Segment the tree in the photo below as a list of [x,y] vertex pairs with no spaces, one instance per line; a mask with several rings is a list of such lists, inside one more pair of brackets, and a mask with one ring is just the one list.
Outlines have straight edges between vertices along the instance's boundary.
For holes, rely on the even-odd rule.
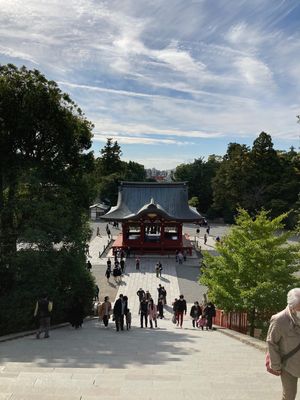
[[220,161],[216,155],[209,156],[206,162],[203,158],[195,159],[193,163],[186,164],[182,164],[176,167],[174,174],[174,181],[187,181],[189,185],[189,194],[190,198],[194,197],[198,197],[199,201],[199,207],[198,207],[201,212],[207,212],[212,205],[213,192],[212,189],[212,181],[215,176],[220,164]]
[[[91,146],[92,130],[93,125],[85,117],[81,110],[68,96],[60,90],[55,82],[49,81],[37,70],[29,70],[25,67],[18,68],[12,65],[0,66],[0,292],[1,332],[8,323],[8,319],[15,313],[14,298],[19,298],[20,314],[28,315],[32,313],[32,305],[38,292],[42,290],[41,281],[49,288],[49,294],[56,294],[57,307],[63,309],[65,300],[64,292],[74,293],[76,277],[61,272],[62,265],[66,264],[77,276],[82,275],[81,284],[76,286],[77,293],[83,297],[84,291],[92,287],[93,279],[85,273],[84,247],[89,234],[87,210],[94,195],[88,176],[92,171],[94,163],[92,153],[88,151]],[[25,326],[14,318],[14,329],[24,329]],[[26,249],[17,252],[18,242],[26,242]],[[26,290],[26,284],[29,274],[32,287]]]
[[249,187],[249,148],[245,145],[241,145],[237,143],[229,143],[227,151],[212,183],[213,195],[214,202],[213,203],[213,207],[222,213],[226,222],[233,222],[238,205],[249,205],[246,194]]
[[101,175],[109,175],[113,173],[117,173],[121,172],[122,166],[121,158],[120,158],[122,154],[121,149],[116,140],[113,144],[112,138],[108,138],[106,144],[103,149],[100,150],[101,156],[98,160],[99,166],[99,171]]
[[116,204],[118,193],[118,187],[121,181],[145,181],[146,177],[146,172],[143,165],[137,163],[132,161],[126,162],[121,160],[121,148],[117,142],[112,143],[112,139],[108,138],[106,144],[100,152],[102,156],[95,160],[96,167],[95,170],[94,179],[97,183],[98,198],[111,204]]
[[216,245],[219,255],[213,256],[207,253],[204,257],[205,268],[199,281],[209,288],[209,297],[216,303],[218,307],[227,311],[247,311],[249,316],[250,333],[253,337],[255,325],[260,315],[265,314],[269,315],[283,308],[286,303],[286,292],[299,282],[294,274],[299,268],[298,262],[299,256],[299,244],[287,244],[290,233],[281,231],[284,226],[283,221],[288,215],[283,214],[273,219],[268,218],[268,212],[261,210],[253,219],[245,209],[240,209],[236,221],[236,226],[232,228],[228,235],[224,237],[221,243]]

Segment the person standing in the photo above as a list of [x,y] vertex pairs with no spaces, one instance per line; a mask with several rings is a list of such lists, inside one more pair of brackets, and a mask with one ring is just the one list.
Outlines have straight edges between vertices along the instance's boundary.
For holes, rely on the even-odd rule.
[[163,269],[161,261],[159,261],[158,264],[158,269],[159,277],[163,276],[162,275],[162,271]]
[[49,338],[50,323],[52,308],[53,310],[53,302],[49,301],[47,294],[43,294],[42,296],[36,303],[34,314],[34,317],[38,318],[39,322],[39,327],[36,334],[36,338],[39,339],[42,332],[44,332],[44,338]]
[[183,295],[180,295],[178,300],[177,303],[177,316],[176,318],[177,322],[177,326],[180,326],[182,329],[183,321],[183,317],[184,313],[186,316],[187,309],[186,300],[185,300]]
[[216,316],[216,312],[214,304],[212,302],[208,302],[206,306],[204,308],[203,312],[205,319],[206,317],[207,323],[207,329],[213,330],[212,329],[212,319]]
[[125,266],[125,260],[121,257],[120,263],[121,273],[124,274]]
[[86,266],[89,272],[90,270],[91,272],[92,266],[92,265],[90,261],[91,260],[88,260]]
[[150,326],[150,328],[153,328],[153,320],[155,324],[156,329],[157,327],[157,308],[155,304],[154,303],[153,299],[151,298],[148,304],[148,311]]
[[99,319],[101,322],[102,320],[104,325],[107,329],[111,313],[112,307],[111,303],[108,296],[105,296],[104,298],[104,302],[99,306],[98,311]]
[[158,300],[163,297],[162,294],[162,286],[163,285],[159,284],[157,289],[158,293]]
[[270,361],[270,368],[277,373],[281,377],[282,389],[283,393],[282,398],[284,400],[296,400],[298,378],[300,378],[300,350],[299,346],[300,328],[300,288],[294,288],[287,293],[287,307],[280,312],[272,316],[267,336],[267,342]]
[[140,270],[140,259],[138,256],[136,259],[136,270]]
[[199,305],[198,301],[195,301],[193,306],[192,306],[190,311],[190,315],[192,319],[192,325],[193,327],[197,327],[197,322],[202,314],[202,310],[200,306]]
[[124,328],[124,314],[125,316],[127,312],[127,308],[126,299],[125,300],[123,294],[119,294],[119,299],[115,302],[113,312],[114,317],[116,326],[116,331],[118,331],[121,329],[123,332]]
[[143,322],[145,322],[145,326],[147,329],[148,321],[148,303],[144,297],[140,303],[139,313],[140,315],[140,327],[143,328]]
[[159,275],[159,263],[157,263],[155,267],[156,276],[158,279]]

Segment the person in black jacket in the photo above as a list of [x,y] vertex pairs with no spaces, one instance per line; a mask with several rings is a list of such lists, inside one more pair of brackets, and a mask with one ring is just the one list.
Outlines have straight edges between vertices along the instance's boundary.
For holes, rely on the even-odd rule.
[[140,307],[139,311],[140,315],[140,320],[141,328],[143,328],[143,321],[145,321],[145,326],[147,329],[148,317],[148,303],[144,297],[140,303]]
[[216,316],[216,312],[214,304],[212,302],[208,302],[206,306],[204,307],[203,314],[204,316],[207,320],[207,328],[211,330],[212,328],[212,318]]
[[177,326],[180,326],[182,329],[183,319],[183,314],[187,315],[186,314],[187,310],[186,300],[185,300],[183,295],[180,295],[179,298],[176,303],[176,307],[177,311],[176,314]]
[[114,317],[116,326],[116,330],[119,331],[119,329],[124,330],[124,315],[126,315],[127,311],[127,302],[125,297],[125,300],[123,294],[120,294],[119,299],[115,302],[113,312]]
[[197,326],[197,322],[199,318],[202,314],[202,310],[200,306],[199,305],[198,301],[195,301],[193,306],[192,306],[190,311],[190,315],[192,318],[192,323],[193,327],[195,327]]
[[137,292],[137,295],[139,298],[140,303],[145,296],[145,292],[141,287]]
[[179,298],[176,303],[176,316],[177,326],[181,326],[179,327],[182,328],[183,318],[183,314],[187,315],[186,314],[187,307],[186,306],[186,302],[183,295],[182,293],[179,297]]

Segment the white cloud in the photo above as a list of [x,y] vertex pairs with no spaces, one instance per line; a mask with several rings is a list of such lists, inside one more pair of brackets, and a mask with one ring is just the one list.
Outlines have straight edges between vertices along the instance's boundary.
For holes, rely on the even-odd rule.
[[273,80],[272,73],[267,65],[266,65],[261,61],[255,58],[251,57],[239,57],[234,63],[241,75],[250,85],[257,86],[261,86],[268,87],[273,86]]
[[[189,151],[201,150],[200,141],[213,138],[226,141],[226,137],[249,138],[264,130],[279,138],[284,136],[295,141],[299,134],[299,127],[295,123],[295,110],[290,104],[300,104],[300,84],[299,65],[300,38],[297,29],[288,23],[277,25],[297,6],[296,1],[281,2],[254,0],[250,2],[233,0],[212,2],[176,0],[171,4],[163,0],[150,1],[116,0],[105,1],[81,0],[50,1],[40,0],[0,0],[0,61],[38,66],[46,76],[57,81],[81,107],[96,126],[96,140],[101,140],[107,134],[120,138],[124,144],[160,144],[162,149],[166,146],[181,145],[192,142]],[[186,157],[179,152],[178,157]]]

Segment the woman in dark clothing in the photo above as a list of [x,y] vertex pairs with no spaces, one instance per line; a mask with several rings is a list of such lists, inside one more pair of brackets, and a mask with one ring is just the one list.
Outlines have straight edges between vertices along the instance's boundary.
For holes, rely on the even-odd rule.
[[158,300],[157,309],[159,314],[159,318],[162,319],[164,318],[164,302],[163,297],[160,297]]
[[70,321],[71,325],[77,329],[82,326],[84,315],[84,307],[81,299],[76,297],[75,297],[71,305],[70,310]]
[[216,312],[214,304],[212,302],[208,302],[203,311],[203,314],[207,320],[207,328],[211,330],[212,328],[212,318],[216,316]]
[[177,326],[179,326],[182,328],[183,321],[183,317],[184,313],[186,316],[187,309],[186,300],[185,300],[183,295],[180,295],[179,299],[177,302],[176,306],[177,310],[176,314]]
[[195,301],[193,306],[192,306],[190,311],[190,315],[192,318],[192,323],[193,327],[195,327],[197,326],[197,322],[199,318],[202,314],[202,310],[197,301]]
[[110,278],[111,272],[111,271],[110,267],[107,267],[105,274],[105,275],[106,276],[108,283]]

